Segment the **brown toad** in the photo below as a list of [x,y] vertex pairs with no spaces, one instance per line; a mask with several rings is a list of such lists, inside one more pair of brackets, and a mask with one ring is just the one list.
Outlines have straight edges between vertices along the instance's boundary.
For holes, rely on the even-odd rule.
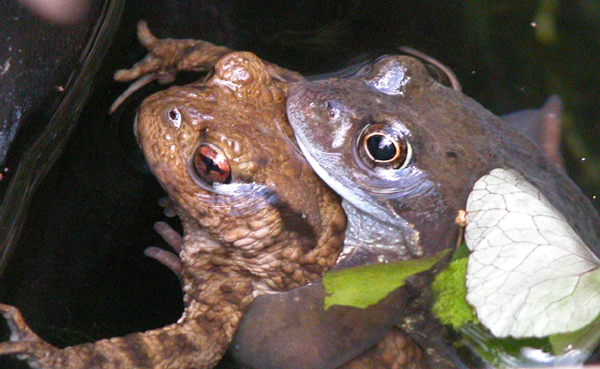
[[152,170],[175,203],[184,227],[183,247],[180,254],[182,283],[185,296],[186,310],[178,322],[163,328],[61,349],[49,345],[29,329],[16,309],[3,304],[1,308],[12,330],[11,341],[0,344],[1,354],[17,354],[34,366],[46,368],[209,368],[216,364],[229,344],[244,310],[257,295],[273,291],[282,291],[303,285],[317,278],[334,265],[341,247],[345,218],[335,195],[320,181],[287,141],[293,137],[285,116],[285,87],[253,54],[233,53],[221,59],[215,67],[215,73],[208,81],[162,91],[146,99],[140,108],[135,128],[138,141]]

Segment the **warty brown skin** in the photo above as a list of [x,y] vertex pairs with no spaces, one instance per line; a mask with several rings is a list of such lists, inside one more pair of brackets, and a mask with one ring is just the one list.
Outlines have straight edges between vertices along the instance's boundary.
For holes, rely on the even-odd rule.
[[[61,349],[49,345],[30,330],[16,309],[5,304],[0,307],[12,328],[12,341],[0,344],[0,354],[18,354],[40,368],[115,368],[211,368],[219,361],[229,344],[245,309],[257,295],[295,288],[318,278],[335,264],[342,242],[345,218],[337,197],[321,182],[288,142],[293,137],[285,116],[285,85],[272,77],[260,59],[249,53],[232,53],[218,61],[213,77],[206,82],[168,89],[146,99],[140,109],[135,129],[138,141],[153,172],[173,200],[184,227],[184,245],[180,254],[182,270],[181,275],[186,307],[179,321],[163,328]],[[217,189],[198,178],[190,165],[199,143],[208,143],[222,152],[230,164],[232,176],[231,187],[241,185],[238,193],[228,195],[225,184]],[[180,123],[173,123],[174,109],[179,113]]]
[[[199,232],[198,225],[207,231],[212,240],[227,246],[226,262],[249,270],[267,285],[260,288],[283,290],[297,287],[322,275],[323,270],[334,265],[344,224],[336,196],[321,184],[310,168],[287,142],[292,138],[282,105],[285,93],[264,69],[260,60],[250,53],[231,53],[219,61],[215,69],[215,75],[205,83],[172,88],[154,95],[145,100],[140,109],[136,126],[137,137],[152,170],[178,206],[188,240]],[[212,187],[196,176],[192,167],[194,152],[201,143],[211,145],[221,151],[228,160],[232,175],[232,184]],[[247,186],[231,196],[224,188],[237,185]],[[170,114],[181,116],[180,127],[175,126],[170,118]],[[217,253],[219,248],[202,248],[199,252]],[[294,214],[300,219],[290,219]],[[279,131],[284,135],[273,135]]]

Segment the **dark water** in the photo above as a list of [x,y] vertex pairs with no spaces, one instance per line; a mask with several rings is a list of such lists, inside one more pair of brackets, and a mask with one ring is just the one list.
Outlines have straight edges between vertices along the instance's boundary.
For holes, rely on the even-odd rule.
[[[0,301],[19,306],[33,329],[50,342],[62,346],[163,326],[176,320],[182,309],[178,280],[165,268],[141,253],[149,245],[165,245],[152,229],[152,223],[165,218],[155,201],[164,194],[146,168],[132,136],[131,125],[136,104],[158,87],[151,86],[135,96],[113,117],[107,115],[108,106],[126,87],[112,81],[112,72],[129,67],[146,53],[135,39],[135,22],[144,18],[158,37],[201,38],[236,49],[253,51],[263,58],[307,75],[332,72],[384,53],[392,53],[400,46],[410,46],[431,55],[454,70],[467,93],[497,115],[541,106],[550,94],[559,94],[565,105],[565,123],[563,148],[570,173],[598,208],[600,201],[600,137],[600,3],[593,1],[526,1],[522,0],[452,1],[314,1],[173,1],[127,2],[122,22],[109,53],[94,82],[89,100],[63,154],[34,195],[28,218],[0,286]],[[0,368],[17,368],[22,366],[13,360],[0,359]]]

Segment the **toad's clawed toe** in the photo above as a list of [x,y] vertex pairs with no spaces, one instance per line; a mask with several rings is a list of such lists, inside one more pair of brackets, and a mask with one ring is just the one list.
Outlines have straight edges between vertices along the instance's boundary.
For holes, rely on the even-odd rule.
[[54,348],[34,333],[28,326],[19,310],[16,307],[4,304],[0,304],[0,311],[6,320],[11,332],[10,341],[0,343],[0,355],[19,354],[24,356],[23,359],[27,359],[40,352],[48,352]]
[[11,331],[11,341],[22,341],[28,339],[28,337],[32,335],[37,337],[31,330],[28,326],[19,310],[16,307],[4,304],[0,304],[0,313],[4,316]]

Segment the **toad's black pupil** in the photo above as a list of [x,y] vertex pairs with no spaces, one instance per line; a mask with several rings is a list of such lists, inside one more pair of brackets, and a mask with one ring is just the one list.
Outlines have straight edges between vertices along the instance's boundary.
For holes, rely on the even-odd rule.
[[211,171],[215,171],[219,173],[222,173],[223,171],[215,162],[214,160],[206,156],[202,156],[202,159],[206,167],[206,173],[210,173]]
[[392,140],[386,135],[377,134],[372,136],[367,139],[367,148],[373,159],[381,161],[387,161],[393,159],[397,154],[397,149]]

